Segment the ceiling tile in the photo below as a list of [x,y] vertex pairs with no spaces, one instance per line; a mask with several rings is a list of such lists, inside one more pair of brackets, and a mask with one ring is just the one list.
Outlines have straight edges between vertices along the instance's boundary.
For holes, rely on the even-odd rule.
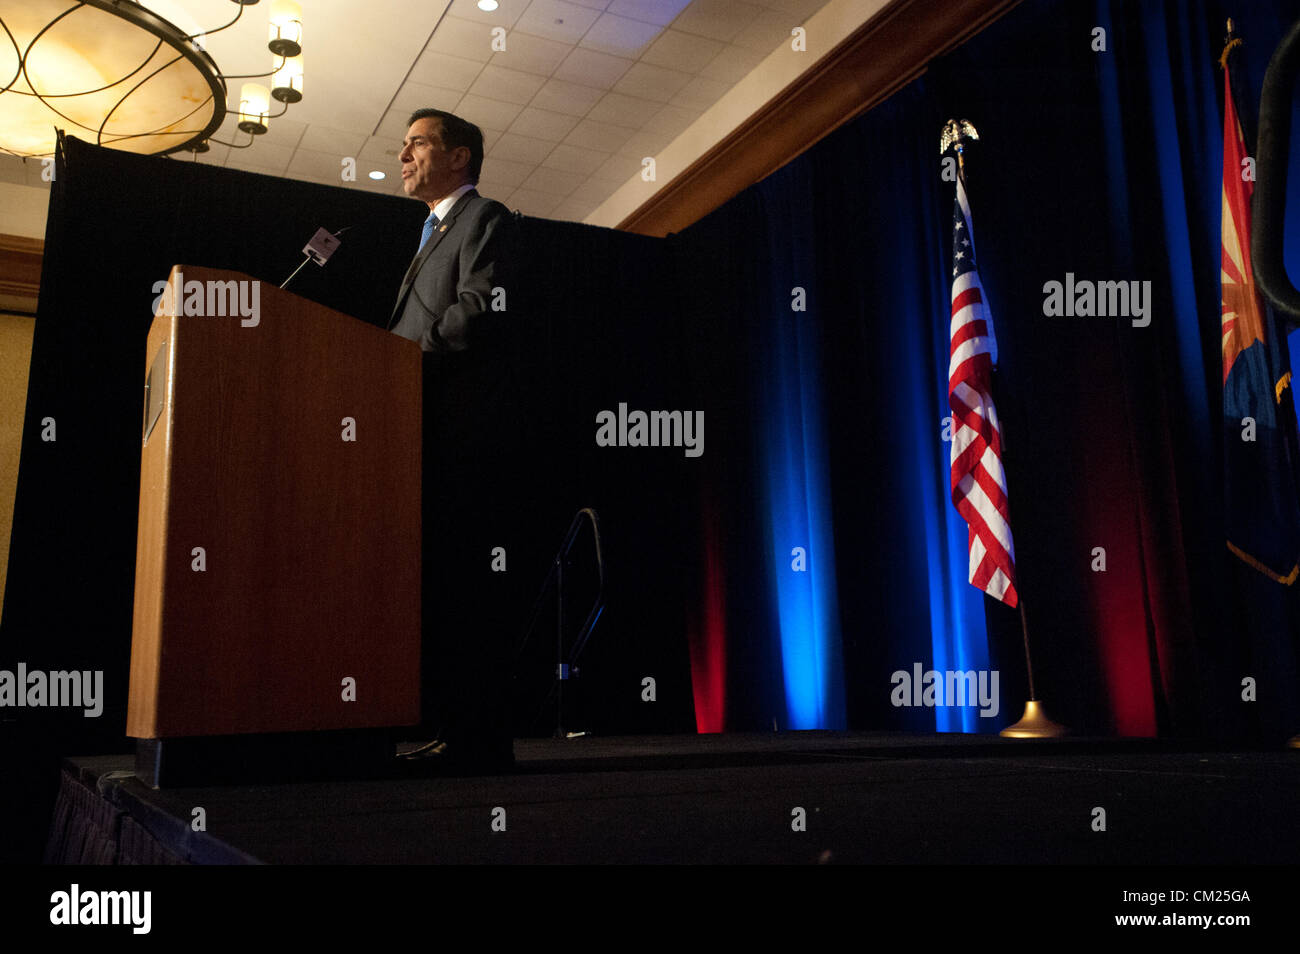
[[[227,160],[226,168],[230,168],[256,172],[267,175],[281,176],[285,174],[287,163],[277,163],[263,160],[268,157],[251,156],[238,154],[245,151],[238,151]],[[331,169],[336,180],[341,181],[341,169],[339,157],[330,156]]]
[[578,47],[576,47],[553,74],[555,78],[589,86],[609,89],[633,64],[632,60]]
[[592,174],[594,178],[611,181],[621,184],[640,173],[642,166],[638,159],[615,155],[605,162],[597,171]]
[[493,41],[492,28],[486,24],[447,15],[438,25],[426,46],[426,52],[441,53],[482,62],[489,60],[493,54],[492,45]]
[[667,133],[674,137],[685,129],[700,116],[701,111],[688,109],[678,106],[666,105],[652,118],[644,124],[644,130]]
[[404,139],[409,127],[407,120],[411,111],[405,110],[390,109],[374,133],[375,138],[387,139],[400,144]]
[[592,201],[598,205],[611,195],[617,189],[620,184],[609,180],[589,179],[571,194],[566,201]]
[[614,86],[615,91],[627,95],[666,103],[690,81],[691,75],[686,73],[638,62]]
[[581,222],[598,206],[598,202],[587,200],[577,200],[566,198],[550,212],[550,218],[566,221]]
[[544,159],[543,166],[581,174],[587,176],[594,172],[610,157],[609,153],[584,149],[572,145],[561,143]]
[[526,215],[537,217],[546,217],[564,198],[553,194],[521,189],[516,189],[505,203],[511,209],[520,211]]
[[[402,85],[388,108],[404,113],[403,122],[414,110],[431,107],[453,112],[463,95],[463,90],[440,87],[409,81]],[[403,138],[405,134],[405,127],[402,133]]]
[[545,78],[494,65],[487,65],[470,89],[471,93],[488,98],[523,105],[527,105],[546,82]]
[[752,0],[758,4],[769,9],[781,10],[794,15],[805,21],[827,4],[828,0]]
[[372,180],[359,169],[357,179],[353,182],[341,183],[346,187],[379,194],[390,194],[393,177],[391,173],[385,180]]
[[746,76],[764,60],[766,54],[743,47],[732,45],[725,47],[711,62],[700,71],[701,76],[734,84]]
[[695,0],[673,23],[674,29],[726,42],[737,35],[750,23],[765,13],[771,12],[755,5],[737,0]]
[[[311,125],[305,131],[298,144],[298,148],[344,156],[355,156],[366,140],[367,136],[354,132],[331,129],[320,125]],[[287,162],[292,150],[285,147],[274,147],[284,149],[284,161]],[[259,144],[255,143],[253,150],[258,149]]]
[[762,15],[756,18],[734,37],[732,42],[736,45],[761,52],[766,55],[791,39],[791,29],[802,24],[801,18],[783,12],[773,11],[765,11]]
[[[517,162],[494,156],[489,156],[484,159],[483,173],[485,178],[494,186],[498,185],[507,189],[512,189],[520,185],[535,170],[536,164],[529,162]],[[497,194],[508,194],[501,189],[496,189]]]
[[[232,155],[226,165],[234,165],[239,160],[239,167],[255,166],[283,172],[296,152],[292,148],[256,142],[250,149],[231,149]],[[355,157],[356,149],[349,151],[337,151],[329,154],[336,172],[341,172],[341,159],[347,156]],[[355,145],[359,147],[364,138],[360,141],[356,141]]]
[[609,152],[613,152],[621,146],[634,134],[635,130],[620,126],[588,120],[583,120],[573,129],[565,139],[567,144],[583,148]]
[[690,0],[613,0],[606,9],[609,13],[644,21],[662,26],[666,26],[689,4]]
[[676,30],[668,29],[654,42],[641,57],[642,62],[671,68],[691,73],[697,73],[710,63],[724,48],[724,43]]
[[559,0],[534,0],[515,24],[515,30],[574,45],[577,43],[601,14],[599,10]]
[[426,51],[418,59],[407,80],[432,86],[463,91],[467,90],[472,84],[484,67],[484,63],[460,57]]
[[400,162],[398,156],[402,148],[402,142],[383,137],[370,137],[363,146],[357,155],[359,163],[369,163],[371,168],[379,168],[384,171],[391,173],[395,170],[400,170]]
[[208,164],[215,165],[224,165],[231,151],[230,147],[216,143],[211,143],[209,151],[198,155],[197,161]]
[[490,64],[549,77],[556,69],[572,49],[571,45],[519,32],[513,32],[506,37],[506,49],[493,54]]
[[474,186],[481,196],[501,202],[502,197],[507,196],[514,190],[515,186],[507,186],[483,174]]
[[[314,114],[301,107],[278,121],[248,149],[232,150],[218,144],[207,154],[173,159],[244,169],[385,195],[403,195],[397,158],[411,110],[428,107],[450,110],[478,124],[485,134],[484,193],[531,214],[581,221],[625,183],[636,182],[643,156],[656,156],[722,94],[750,73],[827,0],[500,0],[496,12],[479,11],[474,0],[454,0],[426,45],[422,46],[444,5],[436,0],[400,22],[401,52],[389,42],[372,88],[351,90]],[[342,72],[370,62],[377,50],[372,37],[350,22],[322,63]],[[357,180],[343,183],[340,159],[355,155]],[[492,51],[493,27],[505,27],[506,50]],[[220,137],[247,141],[230,116]],[[385,180],[367,179],[372,168],[388,173]]]
[[519,162],[541,163],[554,147],[555,143],[510,133],[505,133],[497,139],[491,150],[491,156]]
[[651,132],[639,132],[634,135],[621,147],[617,150],[617,154],[625,157],[634,158],[639,162],[646,157],[654,157],[676,137],[667,134]]
[[662,108],[662,103],[628,96],[612,92],[606,94],[588,114],[585,118],[602,122],[639,128]]
[[660,32],[662,27],[642,21],[604,13],[582,38],[579,46],[613,55],[634,58],[641,55]]
[[[342,167],[339,155],[300,149],[293,154],[286,171],[288,175],[336,184],[342,184]],[[232,159],[227,165],[233,165],[236,160]]]
[[514,25],[519,17],[529,4],[530,0],[498,0],[498,8],[490,12],[479,10],[475,0],[453,0],[447,15],[495,26],[503,26],[508,28]]
[[[377,180],[369,178],[370,167],[364,168],[358,166],[356,184],[360,185],[368,191],[387,194],[392,192],[392,187],[395,182],[401,182],[401,175],[381,168],[377,170],[384,173],[384,178]],[[354,183],[343,183],[349,185]]]
[[564,138],[578,122],[578,117],[532,107],[528,107],[522,111],[514,122],[509,128],[510,132],[539,139],[558,142]]
[[509,128],[521,111],[522,107],[516,104],[488,98],[469,93],[461,101],[457,108],[457,115],[485,129],[504,130]]
[[585,115],[603,95],[603,91],[573,83],[552,79],[547,81],[531,102],[531,106],[581,117]]
[[298,144],[308,124],[291,119],[287,117],[278,117],[270,121],[267,133],[257,136],[257,143],[267,143],[295,148]]
[[525,189],[553,194],[563,197],[572,193],[587,177],[583,175],[540,166],[536,169],[521,186]]
[[701,77],[697,77],[692,80],[677,94],[671,99],[671,104],[689,109],[706,110],[715,103],[731,88],[733,84]]

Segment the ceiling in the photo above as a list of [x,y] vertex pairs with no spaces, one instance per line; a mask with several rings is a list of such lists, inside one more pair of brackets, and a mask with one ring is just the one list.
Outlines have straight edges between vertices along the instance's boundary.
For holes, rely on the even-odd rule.
[[[337,0],[303,0],[305,96],[244,149],[213,143],[210,153],[183,159],[319,183],[401,195],[398,153],[410,111],[427,105],[454,112],[483,127],[487,149],[479,191],[529,215],[581,221],[624,184],[640,175],[643,158],[660,152],[756,67],[828,0],[501,0],[495,12],[483,13],[472,0],[371,0],[363,5]],[[205,38],[205,47],[226,74],[265,72],[273,59],[265,47],[269,1],[246,7],[235,26]],[[239,12],[235,4],[216,0],[145,0],[148,5],[186,29],[216,28]],[[40,163],[3,158],[0,180],[40,186]],[[237,131],[233,112],[213,139],[243,146],[251,137]],[[343,179],[344,159],[356,159],[356,180]],[[230,96],[237,100],[239,80],[230,81]],[[372,170],[388,174],[378,182],[367,177]]]

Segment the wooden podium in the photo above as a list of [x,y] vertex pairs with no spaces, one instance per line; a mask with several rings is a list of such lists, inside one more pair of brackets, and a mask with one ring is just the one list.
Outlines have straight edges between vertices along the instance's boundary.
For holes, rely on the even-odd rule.
[[146,740],[377,728],[416,724],[419,719],[421,575],[421,355],[417,345],[384,331],[239,273],[176,265],[148,335],[132,652],[127,735]]

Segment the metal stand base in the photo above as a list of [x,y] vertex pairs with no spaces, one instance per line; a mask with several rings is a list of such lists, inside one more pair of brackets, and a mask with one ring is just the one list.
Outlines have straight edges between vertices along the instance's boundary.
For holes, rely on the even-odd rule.
[[1038,700],[1029,700],[1026,704],[1022,720],[1002,730],[998,735],[1010,738],[1058,738],[1068,735],[1070,730],[1065,726],[1057,723],[1048,718],[1042,705]]

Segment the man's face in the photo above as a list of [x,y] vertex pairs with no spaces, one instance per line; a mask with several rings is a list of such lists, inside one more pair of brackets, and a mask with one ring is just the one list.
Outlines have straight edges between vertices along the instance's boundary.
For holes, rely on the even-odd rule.
[[442,120],[436,116],[419,119],[410,126],[399,158],[402,164],[403,189],[407,195],[424,201],[432,205],[452,192],[466,180],[466,170],[469,159],[469,149],[463,146],[447,151],[442,140]]

